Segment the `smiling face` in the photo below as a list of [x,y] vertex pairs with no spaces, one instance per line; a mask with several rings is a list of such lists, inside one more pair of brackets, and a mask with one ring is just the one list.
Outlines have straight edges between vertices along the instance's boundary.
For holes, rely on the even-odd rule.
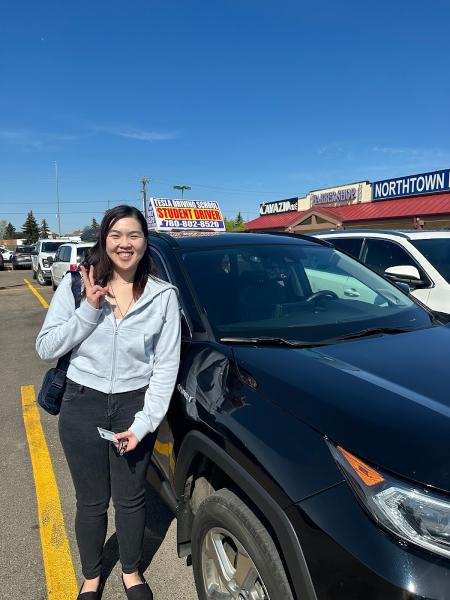
[[108,232],[106,239],[106,252],[113,264],[115,271],[120,274],[134,274],[139,263],[145,252],[147,241],[143,233],[140,223],[136,218],[131,217],[127,217],[118,220],[113,224]]

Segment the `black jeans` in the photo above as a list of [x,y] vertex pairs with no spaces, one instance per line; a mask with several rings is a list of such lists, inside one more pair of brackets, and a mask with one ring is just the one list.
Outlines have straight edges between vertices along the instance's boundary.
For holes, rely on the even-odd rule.
[[100,575],[102,553],[107,531],[107,511],[111,496],[115,510],[115,520],[119,551],[123,572],[132,573],[137,570],[141,559],[145,521],[145,479],[151,451],[155,438],[154,434],[146,436],[133,451],[120,456],[113,444],[101,438],[97,430],[98,426],[118,433],[127,430],[132,424],[135,413],[142,409],[146,388],[119,394],[106,394],[75,383],[68,379],[62,403],[59,421],[60,438],[75,487],[77,506],[75,525],[77,540],[84,577],[90,579]]

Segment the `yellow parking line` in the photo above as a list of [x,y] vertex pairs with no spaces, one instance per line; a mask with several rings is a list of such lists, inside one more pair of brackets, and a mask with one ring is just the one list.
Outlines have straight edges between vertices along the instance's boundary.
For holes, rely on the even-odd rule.
[[48,308],[49,304],[46,301],[26,278],[24,278],[24,281],[27,285],[31,291],[38,299],[40,301],[44,308]]
[[29,447],[35,484],[42,551],[47,586],[48,600],[72,600],[76,597],[78,592],[75,574],[61,508],[59,493],[44,433],[42,427],[38,408],[35,399],[34,385],[21,386],[23,416]]

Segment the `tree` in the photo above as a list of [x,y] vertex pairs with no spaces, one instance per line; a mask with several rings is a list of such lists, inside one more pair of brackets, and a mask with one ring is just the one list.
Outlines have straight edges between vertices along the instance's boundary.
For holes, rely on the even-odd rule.
[[99,228],[94,228],[91,226],[87,226],[83,228],[83,229],[80,236],[82,241],[85,242],[96,242],[98,238]]
[[10,239],[8,240],[17,239],[17,233],[14,226],[13,226],[11,222],[9,222],[6,227],[4,233],[4,239]]
[[46,219],[42,219],[40,229],[40,237],[43,238],[48,238],[50,233],[50,232]]
[[226,229],[226,231],[233,231],[235,232],[246,231],[245,223],[240,212],[239,212],[236,218],[234,219],[230,219],[224,218],[225,225]]
[[5,237],[5,232],[7,225],[7,224],[6,220],[0,219],[0,239],[6,238]]
[[95,218],[94,216],[92,220],[91,227],[93,229],[99,229],[100,227],[98,223]]
[[39,228],[35,218],[32,211],[29,211],[26,220],[22,226],[23,235],[26,239],[26,244],[32,244],[36,242],[39,238]]

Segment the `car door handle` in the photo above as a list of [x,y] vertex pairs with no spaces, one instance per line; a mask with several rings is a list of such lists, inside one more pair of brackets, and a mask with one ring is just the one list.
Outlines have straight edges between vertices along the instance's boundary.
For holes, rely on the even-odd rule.
[[347,288],[345,289],[344,290],[344,295],[350,297],[359,297],[360,295],[360,294],[356,289],[352,288]]

